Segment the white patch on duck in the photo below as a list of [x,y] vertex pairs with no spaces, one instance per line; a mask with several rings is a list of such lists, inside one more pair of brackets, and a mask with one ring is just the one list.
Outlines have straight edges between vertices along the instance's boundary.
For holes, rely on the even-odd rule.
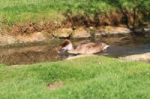
[[65,40],[61,46],[61,50],[66,51],[71,54],[93,54],[101,52],[105,50],[110,46],[106,44],[101,42],[97,43],[91,43],[93,42],[89,43],[81,44],[74,49],[72,44],[70,40]]

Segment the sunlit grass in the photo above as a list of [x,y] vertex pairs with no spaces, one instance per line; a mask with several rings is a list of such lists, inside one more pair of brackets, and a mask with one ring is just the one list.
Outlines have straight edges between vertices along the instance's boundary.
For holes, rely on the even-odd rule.
[[[148,64],[137,62],[126,62],[115,59],[104,57],[93,56],[90,56],[77,59],[48,63],[40,63],[31,65],[17,66],[0,66],[0,93],[1,99],[38,99],[48,99],[46,98],[55,99],[111,99],[149,99],[150,97],[149,93],[150,89],[150,64]],[[63,86],[59,87],[56,89],[49,89],[47,85],[55,82],[62,82]]]
[[[94,1],[86,0],[1,0],[0,3],[0,18],[7,23],[11,24],[21,22],[25,22],[28,20],[30,21],[38,19],[38,20],[36,21],[45,19],[50,20],[55,20],[62,19],[62,16],[64,12],[70,11],[74,13],[86,12],[87,13],[94,13],[99,10],[103,12],[109,10],[113,8],[110,4],[108,4],[103,1],[98,1],[92,0]],[[42,15],[42,19],[41,17]],[[56,16],[58,17],[55,17]]]
[[139,9],[142,10],[143,16],[144,14],[145,19],[147,19],[149,15],[149,12],[144,12],[145,10],[148,11],[149,8],[150,10],[150,1],[148,0],[140,0],[136,1],[130,0],[118,0],[114,1],[108,0],[0,0],[0,22],[12,25],[12,24],[19,23],[27,23],[25,22],[30,21],[39,22],[44,20],[45,19],[47,21],[60,21],[60,22],[65,19],[64,13],[68,12],[72,12],[72,14],[79,15],[81,14],[79,13],[84,13],[87,15],[91,15],[91,16],[96,13],[100,13],[100,15],[104,14],[105,13],[113,13],[111,12],[116,11],[120,10],[120,5],[124,8],[132,12],[134,7],[136,7],[138,4]]

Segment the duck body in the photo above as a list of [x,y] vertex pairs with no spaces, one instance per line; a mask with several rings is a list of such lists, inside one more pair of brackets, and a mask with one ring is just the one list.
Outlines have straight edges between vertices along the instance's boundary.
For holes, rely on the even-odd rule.
[[69,50],[68,53],[75,54],[93,54],[102,52],[109,46],[104,46],[107,44],[101,43],[85,43],[87,44],[82,44],[78,46],[76,46],[78,47],[72,50]]
[[63,52],[66,51],[70,54],[75,54],[73,55],[82,54],[93,54],[102,52],[108,48],[110,46],[102,42],[96,43],[91,42],[89,43],[81,44],[79,45],[75,48],[73,48],[73,46],[71,42],[72,41],[67,40],[63,42],[65,43],[61,44],[63,45],[61,48],[62,51],[63,49]]

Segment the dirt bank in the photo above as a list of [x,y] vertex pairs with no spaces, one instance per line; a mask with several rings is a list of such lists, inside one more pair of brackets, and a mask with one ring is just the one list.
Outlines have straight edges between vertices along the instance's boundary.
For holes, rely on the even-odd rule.
[[51,33],[55,30],[62,28],[70,28],[74,29],[78,27],[83,27],[87,28],[92,27],[111,26],[118,26],[123,25],[129,28],[130,27],[144,26],[148,24],[150,22],[144,20],[141,14],[135,16],[133,12],[126,11],[124,14],[122,11],[111,11],[113,12],[98,13],[98,12],[93,14],[89,14],[85,13],[73,14],[73,12],[66,12],[63,14],[64,20],[59,21],[53,20],[55,21],[45,21],[44,19],[40,21],[36,22],[32,22],[32,20],[24,23],[13,23],[11,26],[6,23],[3,23],[1,24],[2,28],[0,28],[1,31],[5,33],[6,32],[12,35],[16,35],[21,34],[21,35],[25,34],[29,34],[31,33],[44,31],[50,33]]
[[[133,27],[133,24],[137,26],[142,24],[133,22],[135,21],[133,13],[126,13],[126,15],[122,14],[124,13],[119,12],[115,11],[117,12],[112,12],[100,14],[101,13],[96,13],[93,15],[82,14],[78,15],[73,15],[70,13],[65,13],[64,16],[66,19],[61,22],[56,22],[58,21],[52,22],[53,21],[47,22],[36,22],[18,23],[14,24],[11,26],[4,24],[2,24],[2,26],[0,30],[0,45],[9,45],[19,43],[26,43],[41,42],[47,41],[54,38],[87,38],[94,37],[93,34],[97,36],[116,35],[127,35],[133,32],[128,26]],[[140,30],[140,34],[141,32],[143,35],[143,31],[144,23]],[[137,19],[140,20],[142,19]]]

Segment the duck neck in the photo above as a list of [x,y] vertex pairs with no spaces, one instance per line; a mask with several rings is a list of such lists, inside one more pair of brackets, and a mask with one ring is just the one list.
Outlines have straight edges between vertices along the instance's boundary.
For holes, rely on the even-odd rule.
[[73,44],[70,42],[67,47],[68,51],[73,50],[74,50]]

